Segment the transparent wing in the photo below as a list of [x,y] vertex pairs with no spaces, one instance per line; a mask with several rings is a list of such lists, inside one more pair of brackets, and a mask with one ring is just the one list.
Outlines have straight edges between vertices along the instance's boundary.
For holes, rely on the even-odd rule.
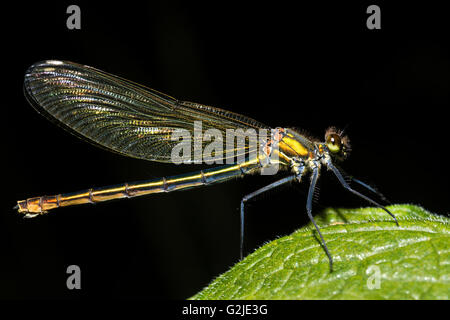
[[[171,139],[176,129],[186,129],[191,135],[191,153],[198,135],[194,135],[194,121],[201,121],[203,133],[209,129],[217,129],[225,139],[227,129],[244,129],[234,135],[246,136],[244,130],[251,128],[255,130],[268,127],[250,118],[228,111],[195,103],[180,101],[164,94],[94,68],[70,62],[53,60],[36,63],[29,68],[25,76],[24,88],[27,98],[37,111],[72,133],[100,147],[128,156],[153,161],[170,162],[172,149],[181,141]],[[246,143],[244,147],[234,147],[234,155],[238,156],[254,151],[251,144]],[[223,151],[215,155],[216,159],[226,159],[231,153],[224,146]],[[210,141],[202,139],[202,150]]]

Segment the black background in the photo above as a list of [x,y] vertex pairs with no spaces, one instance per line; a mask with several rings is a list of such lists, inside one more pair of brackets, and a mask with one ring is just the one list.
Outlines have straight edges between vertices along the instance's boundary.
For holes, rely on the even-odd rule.
[[[427,3],[379,4],[382,15],[382,30],[368,30],[366,9],[372,2],[352,4],[330,2],[302,3],[257,2],[253,3],[153,1],[144,4],[131,2],[81,3],[81,30],[67,30],[66,25],[68,1],[35,4],[11,3],[3,7],[2,24],[2,97],[3,179],[0,224],[0,298],[59,298],[138,297],[164,299],[185,299],[196,293],[217,276],[230,268],[239,258],[239,204],[242,197],[272,181],[274,177],[255,176],[205,188],[90,206],[66,208],[32,220],[24,220],[12,210],[16,200],[46,194],[53,194],[198,170],[195,166],[177,166],[131,159],[98,149],[58,128],[35,112],[27,103],[22,92],[24,71],[34,62],[49,59],[61,59],[86,64],[150,87],[181,99],[220,107],[249,116],[271,126],[300,127],[321,138],[328,126],[346,127],[352,141],[353,153],[343,166],[346,171],[376,186],[394,203],[415,203],[441,215],[448,212],[448,152],[450,137],[446,112],[449,107],[450,70],[446,9]],[[265,242],[290,233],[308,222],[305,210],[307,185],[269,193],[248,206],[246,247],[250,252]],[[355,207],[368,205],[345,192],[329,174],[323,174],[321,182],[321,199],[315,206],[316,213],[326,206]],[[82,272],[82,291],[69,291],[66,287],[66,267],[72,264],[80,265]]]

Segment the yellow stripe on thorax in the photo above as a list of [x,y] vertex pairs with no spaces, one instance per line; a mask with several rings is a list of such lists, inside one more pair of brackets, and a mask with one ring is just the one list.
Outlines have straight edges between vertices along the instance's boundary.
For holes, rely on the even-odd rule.
[[293,139],[291,134],[287,134],[279,143],[279,149],[286,154],[292,156],[307,156],[308,154],[308,149],[302,144],[297,140],[294,137]]

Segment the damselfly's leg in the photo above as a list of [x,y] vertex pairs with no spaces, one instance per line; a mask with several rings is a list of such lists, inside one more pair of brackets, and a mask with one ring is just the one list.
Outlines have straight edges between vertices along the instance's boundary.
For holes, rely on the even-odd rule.
[[399,226],[398,222],[394,214],[393,214],[386,208],[375,201],[364,195],[351,188],[347,183],[340,172],[339,171],[331,162],[332,161],[328,161],[327,164],[328,168],[330,168],[336,176],[344,188],[345,188],[349,191],[362,198],[387,212],[395,221],[397,225],[398,226]]
[[350,176],[351,181],[355,182],[364,187],[375,194],[381,199],[386,202],[390,204],[391,202],[380,192],[375,188],[364,182],[360,180]]
[[244,232],[244,204],[249,200],[260,194],[292,181],[297,177],[295,174],[294,176],[290,176],[274,182],[258,190],[243,197],[242,201],[241,199],[240,212],[241,227],[240,234],[240,257],[242,261],[243,255]]
[[330,270],[332,270],[333,266],[333,260],[331,255],[328,249],[325,241],[321,233],[319,228],[314,219],[312,215],[312,202],[313,196],[318,178],[319,176],[319,167],[315,166],[317,167],[313,168],[311,179],[311,183],[309,189],[306,207],[308,216],[311,221],[315,227],[319,235],[325,251],[329,259],[330,265]]

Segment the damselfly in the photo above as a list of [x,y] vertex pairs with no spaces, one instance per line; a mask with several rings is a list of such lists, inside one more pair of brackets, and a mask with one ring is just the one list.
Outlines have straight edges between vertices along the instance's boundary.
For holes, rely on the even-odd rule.
[[[160,162],[171,162],[173,149],[177,142],[172,136],[178,130],[183,129],[192,134],[192,142],[205,147],[208,141],[196,141],[193,123],[201,122],[203,129],[214,129],[226,136],[229,129],[270,129],[268,138],[260,142],[262,152],[255,154],[255,145],[246,144],[238,149],[233,145],[215,153],[215,159],[223,160],[242,155],[246,156],[245,161],[185,175],[175,176],[99,188],[93,188],[78,192],[36,197],[18,201],[16,209],[27,217],[42,215],[55,208],[172,191],[179,190],[221,182],[248,174],[253,174],[276,165],[289,175],[243,197],[240,206],[240,250],[242,259],[244,234],[244,207],[246,202],[262,193],[293,181],[300,182],[309,174],[311,179],[306,204],[306,212],[316,229],[332,267],[332,258],[325,241],[312,215],[312,200],[321,167],[325,166],[333,172],[344,188],[387,212],[398,223],[394,215],[382,205],[353,189],[350,186],[334,163],[345,159],[350,151],[349,139],[343,132],[332,127],[326,131],[324,142],[311,138],[295,129],[278,128],[274,129],[250,118],[228,111],[196,103],[181,101],[164,94],[118,77],[87,66],[65,61],[44,61],[32,65],[25,74],[24,90],[28,100],[38,112],[82,139],[105,149],[131,157]],[[369,190],[376,193],[373,188],[358,180],[352,179]]]

